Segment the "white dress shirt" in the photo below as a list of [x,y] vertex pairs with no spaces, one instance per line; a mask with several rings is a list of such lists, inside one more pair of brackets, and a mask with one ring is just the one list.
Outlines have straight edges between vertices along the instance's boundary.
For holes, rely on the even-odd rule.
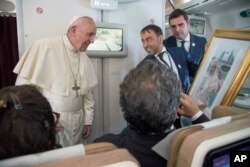
[[[179,77],[180,79],[179,75],[176,65],[171,56],[168,52],[167,51],[165,47],[164,46],[161,52],[161,53],[163,52],[167,52],[165,53],[164,53],[162,59],[163,57],[163,59],[169,66],[169,68],[170,66],[175,74],[176,72],[176,74],[179,80]],[[164,64],[166,63],[162,62],[158,56],[158,54],[156,55],[154,55],[159,61],[160,62],[163,64]],[[167,55],[169,54],[169,56]]]
[[[184,42],[184,47],[187,52],[189,52],[190,44],[191,43],[190,40],[190,33],[188,33],[187,37],[184,39],[185,43]],[[182,43],[180,43],[184,40],[176,39],[177,41],[177,46],[180,47],[181,47]]]

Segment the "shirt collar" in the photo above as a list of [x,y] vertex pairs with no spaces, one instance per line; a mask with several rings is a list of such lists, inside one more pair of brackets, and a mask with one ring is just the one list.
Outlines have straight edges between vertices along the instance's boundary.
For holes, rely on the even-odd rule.
[[[163,133],[168,133],[173,130],[175,129],[174,125],[170,125],[172,126],[170,128],[165,130]],[[157,133],[151,133],[148,135],[155,135]]]
[[[190,42],[190,34],[189,32],[187,36],[184,40],[186,42]],[[180,41],[184,41],[176,38],[177,42],[180,43],[182,42]]]
[[66,34],[64,34],[62,38],[63,38],[63,41],[66,47],[70,49],[71,51],[76,52],[78,52],[76,50],[71,43],[68,38]]
[[[166,50],[166,49],[163,45],[162,51],[160,53],[167,51]],[[157,54],[153,55],[156,57],[159,55]]]

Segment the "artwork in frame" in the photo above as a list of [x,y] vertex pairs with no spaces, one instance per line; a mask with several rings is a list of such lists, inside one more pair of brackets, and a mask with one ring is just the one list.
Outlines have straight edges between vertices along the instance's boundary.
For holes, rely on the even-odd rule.
[[205,27],[206,23],[205,20],[190,18],[190,32],[197,35],[205,35]]
[[250,70],[250,30],[216,30],[209,45],[202,61],[200,65],[194,81],[190,90],[189,95],[199,104],[205,104],[208,106],[202,110],[207,116],[211,118],[211,112],[214,106],[219,105],[232,105],[240,89],[248,75]]

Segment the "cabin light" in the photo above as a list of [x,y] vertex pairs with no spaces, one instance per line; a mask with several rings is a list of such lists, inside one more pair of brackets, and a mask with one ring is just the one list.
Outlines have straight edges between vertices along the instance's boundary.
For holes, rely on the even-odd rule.
[[213,13],[208,12],[204,12],[205,15],[211,15]]
[[218,4],[221,6],[221,5],[225,5],[233,1],[234,0],[228,0],[224,1]]
[[94,8],[102,10],[114,10],[118,8],[118,1],[116,0],[91,0],[91,7]]
[[174,5],[180,4],[184,4],[190,2],[192,0],[170,0],[172,4],[176,4]]
[[183,3],[186,3],[192,1],[190,0],[184,0]]
[[0,12],[8,12],[6,13],[10,12],[14,12],[15,14],[16,4],[15,6],[15,1],[11,0],[12,1],[4,1],[0,0]]

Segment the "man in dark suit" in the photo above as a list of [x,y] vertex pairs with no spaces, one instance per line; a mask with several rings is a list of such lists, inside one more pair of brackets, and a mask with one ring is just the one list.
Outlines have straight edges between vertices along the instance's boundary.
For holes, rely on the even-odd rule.
[[169,24],[173,35],[163,41],[164,46],[167,47],[182,47],[189,53],[187,59],[188,68],[191,82],[192,82],[194,78],[200,63],[203,57],[205,50],[205,46],[207,42],[205,38],[194,35],[190,33],[188,27],[189,21],[187,13],[185,11],[178,9],[176,9],[170,14],[169,19]]
[[141,61],[138,65],[139,66],[146,60],[151,60],[159,62],[166,65],[167,67],[172,69],[176,74],[180,80],[182,85],[182,88],[183,92],[187,93],[190,87],[190,82],[188,69],[186,57],[186,53],[187,54],[184,49],[180,48],[165,48],[162,43],[164,38],[163,35],[161,28],[159,26],[152,24],[145,26],[141,31],[141,39],[145,50],[148,54],[149,55],[145,57],[145,59]]
[[[193,123],[200,123],[208,120],[208,118],[200,111],[198,106],[192,101],[190,97],[183,93],[181,93],[180,82],[175,73],[164,65],[155,61],[147,60],[139,66],[133,69],[126,75],[124,80],[120,86],[120,103],[124,117],[129,125],[130,129],[128,133],[122,133],[117,135],[113,134],[107,134],[95,140],[94,142],[109,142],[114,144],[120,148],[126,148],[139,162],[142,167],[150,167],[154,166],[161,167],[166,167],[167,161],[155,152],[151,148],[163,139],[174,130],[173,122],[175,121],[176,116],[176,112],[190,118]],[[181,104],[182,108],[178,108]]]

